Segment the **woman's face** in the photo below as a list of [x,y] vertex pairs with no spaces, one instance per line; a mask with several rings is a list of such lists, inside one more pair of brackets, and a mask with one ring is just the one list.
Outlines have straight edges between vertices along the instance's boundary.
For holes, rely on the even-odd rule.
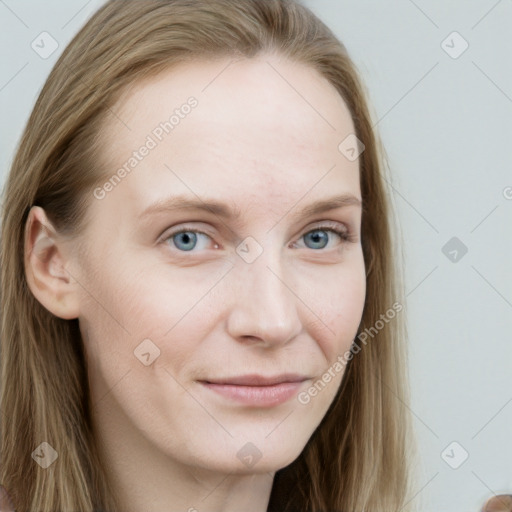
[[[129,453],[158,454],[191,467],[230,472],[261,472],[279,470],[297,457],[331,405],[345,370],[334,363],[350,348],[362,316],[366,288],[364,260],[360,241],[361,199],[358,160],[346,158],[337,146],[355,131],[348,110],[335,89],[313,69],[270,55],[248,60],[187,63],[135,87],[115,106],[102,134],[103,149],[98,157],[106,178],[91,194],[90,219],[81,241],[86,251],[77,251],[70,270],[81,286],[79,322],[85,345],[94,415],[100,434]],[[254,376],[281,382],[278,386],[255,386]],[[324,383],[316,393],[307,391],[321,378]],[[312,206],[328,200],[325,210]]]

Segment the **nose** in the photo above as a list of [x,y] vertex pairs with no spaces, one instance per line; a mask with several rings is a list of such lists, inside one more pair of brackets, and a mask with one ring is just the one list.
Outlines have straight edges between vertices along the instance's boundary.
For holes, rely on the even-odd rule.
[[301,302],[294,289],[295,279],[291,280],[290,273],[283,272],[283,266],[278,255],[274,256],[265,251],[254,261],[250,264],[242,260],[237,261],[235,269],[231,272],[229,285],[231,296],[230,309],[227,321],[227,330],[231,336],[239,341],[269,347],[281,346],[293,339],[302,331],[302,325],[297,307]]

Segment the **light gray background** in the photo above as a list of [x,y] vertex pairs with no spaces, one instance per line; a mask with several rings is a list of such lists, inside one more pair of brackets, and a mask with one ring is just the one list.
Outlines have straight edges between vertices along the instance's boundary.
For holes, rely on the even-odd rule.
[[[412,400],[407,406],[412,410],[420,446],[421,465],[416,500],[420,510],[431,512],[457,512],[478,511],[486,499],[496,493],[512,493],[512,217],[512,35],[512,1],[416,0],[369,1],[303,0],[335,32],[348,48],[368,87],[377,126],[387,151],[392,172],[393,199],[398,213],[405,245],[407,306],[410,341]],[[0,165],[3,183],[27,117],[45,80],[58,56],[84,22],[104,2],[91,0],[31,1],[0,0],[0,51],[3,58],[0,77],[1,135]],[[45,30],[59,42],[59,48],[45,60],[31,49],[31,42]],[[441,250],[453,236],[469,249],[465,256],[458,252],[456,261],[451,261]],[[464,41],[449,35],[456,30],[469,45],[466,51],[454,59]],[[450,467],[459,464],[465,450],[470,456],[457,470]]]

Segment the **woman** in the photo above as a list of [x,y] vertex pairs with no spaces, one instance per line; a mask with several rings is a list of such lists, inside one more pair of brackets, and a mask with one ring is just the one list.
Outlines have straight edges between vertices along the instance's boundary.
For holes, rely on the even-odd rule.
[[47,80],[25,130],[7,182],[2,223],[1,480],[18,511],[242,510],[247,511],[391,511],[411,509],[411,423],[409,414],[402,290],[392,244],[392,217],[384,183],[384,164],[359,77],[342,43],[307,8],[288,0],[167,0],[107,2],[69,44]]

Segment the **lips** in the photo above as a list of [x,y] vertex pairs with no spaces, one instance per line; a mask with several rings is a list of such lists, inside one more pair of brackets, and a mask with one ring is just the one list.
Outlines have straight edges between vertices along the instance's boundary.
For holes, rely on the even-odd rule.
[[273,407],[285,403],[298,393],[304,382],[310,379],[306,376],[294,374],[283,374],[275,376],[265,376],[252,374],[234,377],[199,381],[201,385],[216,396],[228,401],[231,404],[240,404],[251,407]]
[[212,384],[245,386],[272,386],[278,384],[302,382],[309,379],[309,377],[296,374],[283,374],[275,376],[271,376],[267,377],[255,374],[254,374],[240,376],[227,378],[205,380],[201,381]]

